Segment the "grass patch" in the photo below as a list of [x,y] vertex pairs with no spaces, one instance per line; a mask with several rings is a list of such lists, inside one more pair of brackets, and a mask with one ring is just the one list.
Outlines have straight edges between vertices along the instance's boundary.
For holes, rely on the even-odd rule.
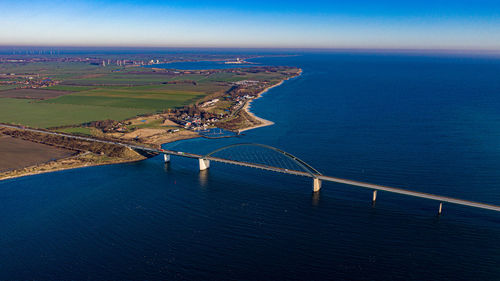
[[91,136],[93,135],[93,131],[91,128],[81,127],[72,127],[70,128],[65,128],[57,130],[58,132],[74,134],[86,135]]
[[134,125],[128,125],[127,127],[131,129],[136,129],[153,128],[164,128],[168,126],[163,126],[162,123],[163,120],[159,119],[158,120],[154,120],[146,123],[141,123]]
[[231,101],[226,101],[225,100],[217,102],[215,107],[209,110],[209,112],[216,114],[222,114],[227,113],[227,109],[228,109],[231,107],[232,103]]

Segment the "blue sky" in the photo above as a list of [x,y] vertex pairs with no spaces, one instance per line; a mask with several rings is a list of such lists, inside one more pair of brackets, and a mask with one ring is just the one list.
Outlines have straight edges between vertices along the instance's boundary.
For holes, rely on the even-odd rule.
[[52,1],[38,0],[0,0],[0,45],[31,45],[122,46],[181,47],[250,47],[291,48],[371,48],[500,50],[500,1],[482,0],[471,1],[457,0],[453,1],[431,0],[370,1],[364,0],[334,1],[296,0],[282,1],[263,0],[217,1],[174,1],[144,0],[140,1],[56,0]]

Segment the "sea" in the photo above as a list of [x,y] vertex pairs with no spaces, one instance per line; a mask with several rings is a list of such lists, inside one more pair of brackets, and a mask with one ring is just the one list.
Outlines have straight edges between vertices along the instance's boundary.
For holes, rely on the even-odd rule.
[[[311,179],[236,166],[215,163],[206,171],[199,172],[197,160],[174,157],[168,165],[158,156],[141,162],[75,169],[0,181],[0,280],[7,280],[292,280],[500,280],[500,213],[444,203],[442,215],[437,215],[439,202],[379,191],[375,205],[369,189],[324,182],[320,192],[313,194]],[[459,55],[327,52],[305,53],[296,56],[255,58],[250,61],[258,64],[296,66],[303,69],[303,74],[274,88],[252,103],[251,110],[258,116],[273,121],[274,125],[247,131],[237,137],[214,139],[200,138],[165,144],[164,148],[203,154],[224,146],[237,143],[261,143],[289,152],[327,175],[500,205],[500,58]],[[182,69],[215,68],[225,64],[189,62]]]

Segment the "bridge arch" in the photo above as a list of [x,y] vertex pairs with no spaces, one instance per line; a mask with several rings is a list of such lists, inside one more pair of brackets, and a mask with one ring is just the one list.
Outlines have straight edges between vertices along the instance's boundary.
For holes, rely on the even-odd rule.
[[297,165],[303,169],[303,171],[309,173],[313,178],[317,178],[317,177],[322,175],[320,172],[304,161],[297,157],[289,153],[277,148],[267,145],[256,143],[236,143],[238,144],[233,144],[221,147],[203,156],[202,158],[205,159],[213,155],[218,152],[228,149],[241,146],[253,146],[260,147],[271,150],[271,151],[276,152],[294,161]]

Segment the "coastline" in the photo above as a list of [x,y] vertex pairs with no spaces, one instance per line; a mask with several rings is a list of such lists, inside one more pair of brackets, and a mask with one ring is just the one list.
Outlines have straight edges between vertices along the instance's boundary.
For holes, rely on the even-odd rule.
[[243,110],[249,115],[260,122],[260,124],[248,127],[241,129],[238,130],[238,133],[262,127],[270,126],[275,124],[275,123],[269,120],[264,119],[255,115],[250,109],[251,108],[251,104],[253,101],[262,97],[262,95],[269,91],[271,89],[277,87],[281,85],[286,81],[300,76],[302,73],[302,69],[300,69],[297,75],[288,78],[283,80],[276,84],[266,88],[260,92],[258,93],[256,97],[246,102],[242,109]]
[[[117,158],[113,159],[108,159],[103,162],[98,162],[86,161],[78,163],[64,163],[65,161],[69,161],[83,155],[87,155],[85,152],[77,155],[43,163],[32,166],[26,167],[20,170],[13,170],[0,173],[0,181],[28,176],[48,173],[73,169],[97,166],[120,164],[136,162],[148,159],[149,158],[144,158],[140,159],[136,158],[132,159]],[[278,83],[268,87],[259,92],[255,98],[248,100],[242,108],[249,116],[255,120],[259,121],[259,124],[240,129],[239,128],[238,133],[275,124],[274,122],[257,116],[251,111],[251,103],[255,100],[262,97],[262,95],[266,93],[271,89],[280,86],[287,80],[298,77],[302,74],[302,69],[299,69],[297,75],[282,80]],[[176,141],[194,138],[201,136],[179,136],[178,138],[174,138],[161,144],[170,143]],[[17,174],[11,175],[14,173],[19,173]]]
[[[97,162],[90,160],[83,160],[78,158],[89,156],[89,152],[83,152],[76,155],[30,166],[15,170],[11,170],[0,173],[0,182],[4,180],[13,179],[22,177],[42,174],[67,170],[99,166],[121,164],[137,162],[149,159],[142,156],[135,158],[128,158],[130,159],[116,157],[99,162]],[[187,139],[196,138],[200,136],[181,136],[181,137],[173,139],[162,144],[164,144]],[[73,161],[81,161],[79,162],[71,162]]]
[[[146,159],[135,159],[131,160],[127,159],[123,159],[115,160],[104,163],[93,163],[77,164],[73,166],[61,167],[56,169],[50,170],[43,170],[44,165],[48,165],[56,163],[60,161],[65,161],[70,160],[77,157],[82,155],[77,155],[75,156],[61,159],[54,161],[44,163],[39,166],[30,166],[23,169],[41,168],[41,171],[34,171],[16,175],[3,177],[0,178],[0,182],[4,180],[14,179],[23,177],[43,174],[62,171],[83,168],[110,165],[130,163],[137,162],[145,160]],[[18,170],[12,170],[4,173],[7,174],[13,172],[20,171]]]

